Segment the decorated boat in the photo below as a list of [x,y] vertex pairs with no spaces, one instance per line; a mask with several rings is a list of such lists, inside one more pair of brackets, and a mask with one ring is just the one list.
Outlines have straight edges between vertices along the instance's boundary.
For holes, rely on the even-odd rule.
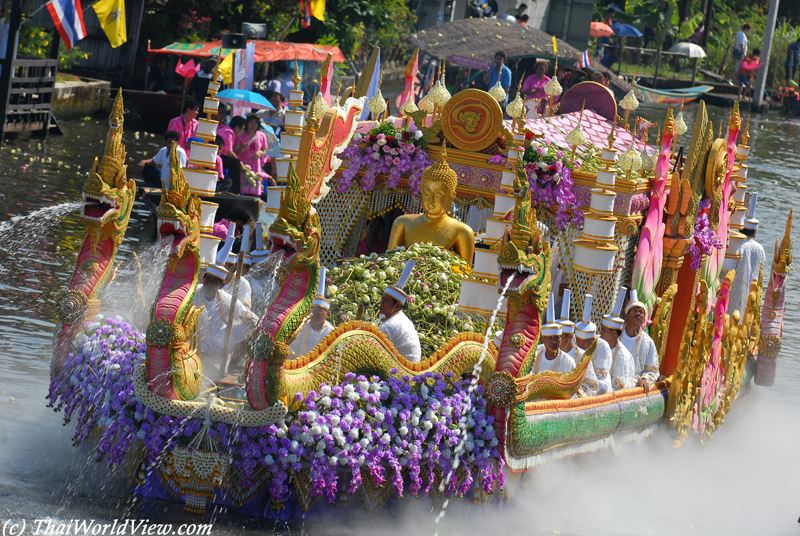
[[668,104],[679,104],[692,102],[706,93],[713,90],[713,86],[704,85],[687,88],[673,89],[668,90],[649,88],[636,84],[636,89],[640,91],[643,96],[645,102]]
[[[158,231],[169,253],[155,300],[142,306],[149,321],[103,316],[103,291],[130,212],[130,192],[125,177],[121,97],[114,103],[106,152],[84,187],[86,238],[69,290],[59,305],[60,325],[54,349],[50,403],[76,424],[75,442],[94,441],[98,458],[129,467],[137,496],[172,502],[199,514],[220,507],[257,517],[292,519],[335,505],[377,510],[391,500],[415,497],[445,509],[450,496],[485,502],[513,499],[518,480],[535,467],[564,457],[593,452],[669,430],[678,446],[689,439],[708,441],[754,376],[760,384],[771,385],[779,350],[786,280],[792,261],[791,222],[776,249],[764,302],[760,272],[738,279],[752,241],[740,233],[756,221],[747,194],[748,133],[735,106],[721,138],[700,102],[685,159],[676,139],[687,131],[683,116],[668,110],[653,147],[628,124],[639,103],[631,92],[618,106],[610,92],[594,83],[564,93],[554,115],[528,120],[520,98],[507,105],[508,121],[498,103],[507,97],[498,85],[489,92],[470,89],[451,96],[439,81],[420,103],[407,99],[400,118],[386,117],[384,99],[356,94],[341,104],[319,95],[305,112],[300,91],[293,91],[278,167],[284,187],[270,188],[268,220],[242,230],[238,255],[230,253],[237,233],[232,228],[224,246],[210,234],[216,206],[199,200],[205,168],[214,168],[214,147],[193,147],[193,169],[181,169],[175,157],[158,212]],[[634,290],[657,355],[649,382],[614,386],[601,395],[587,375],[602,342],[595,340],[569,369],[540,371],[543,337],[552,335],[554,297],[563,294],[562,319],[581,319],[583,327],[618,319],[626,287]],[[411,356],[379,319],[387,292],[415,327],[419,355]],[[293,350],[317,306],[330,309],[331,329],[305,352]],[[357,255],[365,231],[376,218],[384,221],[388,252]],[[204,314],[223,319],[224,346],[207,345]],[[249,257],[252,284],[268,290],[253,294],[250,306],[236,304]],[[233,271],[228,302],[207,289]],[[551,99],[561,93],[556,81],[546,89]],[[204,296],[217,304],[210,311],[197,300]],[[197,136],[213,139],[214,123]]]

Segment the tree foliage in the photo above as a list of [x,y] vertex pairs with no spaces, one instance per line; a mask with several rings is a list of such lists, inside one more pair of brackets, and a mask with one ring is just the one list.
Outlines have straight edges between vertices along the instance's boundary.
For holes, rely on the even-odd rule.
[[179,3],[165,2],[152,2],[147,4],[142,31],[143,43],[150,39],[154,48],[162,47],[175,40],[195,41],[220,39],[223,32],[239,32],[242,22],[263,23],[267,24],[267,38],[274,40],[282,38],[289,41],[334,44],[339,46],[347,57],[352,58],[363,48],[371,49],[372,44],[387,49],[397,45],[404,36],[414,32],[415,17],[406,4],[405,0],[327,0],[324,22],[312,18],[309,28],[303,29],[300,23],[301,12],[298,0],[219,0],[212,2],[205,0],[183,0]]

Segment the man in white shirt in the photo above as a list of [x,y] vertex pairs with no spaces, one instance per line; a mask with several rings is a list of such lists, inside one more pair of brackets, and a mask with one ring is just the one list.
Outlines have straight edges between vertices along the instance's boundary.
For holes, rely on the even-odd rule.
[[630,289],[630,300],[625,310],[626,314],[625,326],[620,338],[620,343],[632,354],[634,369],[634,375],[636,379],[636,387],[642,387],[647,394],[659,377],[659,360],[654,341],[643,329],[646,318],[646,309],[644,304],[638,300],[636,289]]
[[306,354],[315,348],[334,328],[327,320],[330,308],[330,302],[325,297],[325,293],[327,269],[321,266],[318,285],[318,289],[311,307],[311,316],[305,323],[295,339],[290,344],[290,359],[294,359]]
[[[573,337],[576,325],[569,319],[571,298],[571,290],[565,289],[563,295],[560,318],[557,322],[561,325],[562,331],[559,343],[559,348],[573,359],[576,366],[583,358],[584,350],[578,347],[573,341]],[[581,390],[585,395],[590,396],[597,394],[599,386],[592,361],[588,365],[581,388]]]
[[[228,256],[226,263],[226,267],[228,273],[223,290],[232,295],[236,268],[238,261],[238,255],[231,252]],[[239,281],[239,290],[237,298],[248,308],[252,308],[252,291],[250,283],[244,276],[244,265],[243,268],[243,274]],[[250,255],[245,253],[245,262]],[[250,264],[252,264],[252,258],[250,258]]]
[[603,339],[597,338],[596,331],[596,326],[591,320],[592,301],[593,297],[588,293],[585,297],[582,320],[575,325],[575,344],[579,350],[584,352],[596,341],[596,346],[592,358],[592,367],[597,383],[597,387],[595,395],[600,395],[605,393],[611,391],[610,378],[609,373],[612,367],[613,360],[611,351],[608,345]]
[[[170,147],[172,143],[176,143],[180,140],[180,135],[177,131],[169,130],[164,135],[165,147],[161,148],[153,158],[141,160],[138,165],[139,172],[142,172],[146,185],[154,185],[162,187],[166,190],[169,186],[170,164]],[[185,168],[187,164],[187,156],[185,151],[182,147],[178,146],[177,151],[180,162],[180,167]],[[154,172],[147,169],[148,166],[153,166],[160,171],[160,184],[156,185],[153,181]]]
[[[198,332],[204,368],[217,371],[219,377],[225,373],[225,365],[224,346],[232,299],[231,295],[222,290],[226,273],[225,269],[221,265],[211,264],[203,276],[203,283],[196,291],[193,304],[197,307],[205,306],[198,320]],[[235,308],[229,353],[236,344],[246,341],[257,325],[258,318],[249,311],[238,299]]]
[[738,310],[740,314],[739,323],[743,322],[751,285],[760,275],[762,266],[765,260],[765,250],[755,239],[759,222],[754,216],[757,200],[757,193],[752,193],[750,197],[750,201],[742,232],[747,238],[741,245],[741,257],[736,263],[735,267],[736,273],[732,284],[727,312],[731,315]]
[[411,362],[421,362],[421,347],[417,331],[409,318],[403,313],[402,308],[408,297],[403,289],[415,265],[415,260],[408,260],[397,284],[388,286],[383,293],[379,307],[379,313],[381,321],[379,327],[380,331],[386,335],[401,355]]
[[751,23],[745,23],[740,31],[736,34],[733,54],[734,60],[734,64],[733,77],[736,77],[742,61],[747,54],[748,48],[748,41],[747,36],[750,32],[752,28]]
[[610,374],[610,384],[614,391],[622,389],[633,388],[636,384],[632,354],[619,341],[624,325],[623,319],[619,317],[627,288],[621,287],[612,314],[604,315],[601,324],[600,336],[608,345],[612,355],[612,362]]
[[540,329],[541,340],[542,344],[537,347],[535,360],[532,373],[537,374],[546,371],[551,371],[561,373],[567,373],[574,369],[575,365],[575,360],[559,348],[562,331],[562,325],[554,321],[554,297],[551,293],[546,312],[546,317],[547,323]]

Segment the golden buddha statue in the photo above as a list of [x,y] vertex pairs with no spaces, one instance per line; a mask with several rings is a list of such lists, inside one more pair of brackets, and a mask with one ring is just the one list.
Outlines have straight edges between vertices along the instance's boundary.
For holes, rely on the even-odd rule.
[[424,171],[421,180],[421,204],[424,214],[409,214],[399,217],[394,221],[389,238],[388,251],[401,246],[408,247],[416,243],[429,243],[455,252],[472,266],[474,251],[474,233],[471,227],[447,214],[456,196],[457,176],[455,171],[450,168],[446,161],[446,150],[443,146],[439,161]]

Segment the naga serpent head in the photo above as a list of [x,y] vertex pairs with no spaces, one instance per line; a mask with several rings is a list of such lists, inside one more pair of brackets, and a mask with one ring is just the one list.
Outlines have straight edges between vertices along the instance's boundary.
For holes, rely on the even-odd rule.
[[117,96],[109,120],[109,129],[105,145],[105,152],[101,161],[96,158],[82,192],[83,204],[81,212],[81,221],[85,224],[92,239],[93,249],[99,240],[113,238],[118,245],[121,241],[128,223],[136,191],[135,182],[126,178],[126,167],[125,163],[126,153],[122,140],[123,130],[123,110],[121,90]]
[[498,285],[502,288],[509,284],[507,291],[520,296],[524,294],[533,295],[544,301],[540,310],[544,308],[548,294],[549,280],[550,249],[548,243],[541,240],[541,233],[537,226],[527,178],[522,161],[517,167],[513,193],[516,199],[511,232],[505,231],[498,254],[498,264],[501,271]]
[[294,167],[290,165],[288,176],[288,183],[284,197],[281,203],[280,215],[269,228],[269,238],[272,243],[271,254],[282,250],[292,264],[299,262],[315,260],[319,249],[321,237],[319,220],[318,216],[308,200],[303,183],[295,172]]
[[173,143],[170,149],[170,177],[169,188],[164,191],[158,211],[158,232],[161,240],[171,240],[170,258],[181,258],[189,251],[197,251],[199,247],[200,223],[200,201],[198,197],[191,195],[188,185],[181,168],[177,152],[177,144]]

